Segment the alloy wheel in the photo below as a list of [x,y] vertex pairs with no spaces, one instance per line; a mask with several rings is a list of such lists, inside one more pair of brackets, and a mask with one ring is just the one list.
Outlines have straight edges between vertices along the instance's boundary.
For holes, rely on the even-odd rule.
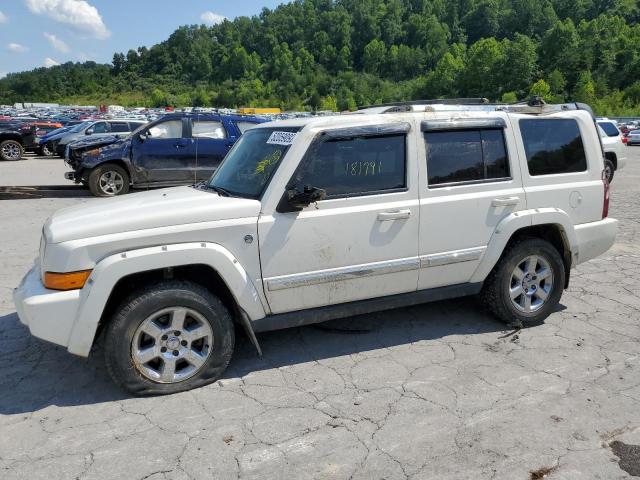
[[19,160],[21,156],[21,149],[18,143],[12,142],[6,142],[2,147],[2,155],[5,159],[10,160]]
[[194,375],[203,367],[211,353],[214,339],[211,327],[205,317],[193,309],[185,307],[171,307],[159,311],[146,318],[138,327],[132,341],[131,350],[131,356],[135,367],[144,377],[159,383],[175,383],[188,379]]
[[99,186],[102,192],[106,195],[112,196],[117,195],[121,192],[124,186],[124,180],[122,176],[118,172],[111,170],[105,172],[100,176],[99,181]]
[[545,304],[553,288],[553,272],[548,261],[544,257],[535,255],[530,255],[521,260],[516,266],[512,273],[509,288],[509,296],[514,307],[521,312],[528,313],[536,312]]

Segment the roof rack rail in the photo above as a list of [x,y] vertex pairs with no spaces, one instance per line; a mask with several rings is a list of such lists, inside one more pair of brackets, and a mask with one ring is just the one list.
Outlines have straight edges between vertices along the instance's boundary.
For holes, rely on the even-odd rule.
[[490,101],[486,98],[479,97],[477,98],[446,98],[436,99],[416,100],[386,103],[363,106],[356,108],[359,110],[377,107],[408,107],[418,105],[477,105],[490,104]]
[[587,104],[579,103],[547,104],[542,97],[533,96],[529,99],[519,102],[510,104],[504,103],[493,103],[485,98],[464,98],[419,100],[389,103],[360,107],[355,113],[396,113],[428,111],[432,112],[441,111],[466,111],[470,110],[481,111],[500,111],[525,114],[540,115],[570,110],[586,110],[595,118],[594,112]]

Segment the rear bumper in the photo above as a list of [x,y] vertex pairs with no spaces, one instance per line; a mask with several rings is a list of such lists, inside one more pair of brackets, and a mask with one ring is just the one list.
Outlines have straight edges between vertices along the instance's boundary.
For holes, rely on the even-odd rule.
[[27,273],[20,284],[13,292],[13,298],[20,321],[27,326],[33,336],[61,346],[68,347],[71,334],[78,312],[80,304],[80,290],[64,291],[57,291],[46,289],[41,282],[39,264],[36,263],[32,269]]
[[599,221],[576,225],[575,230],[578,248],[576,264],[582,263],[597,257],[601,255],[611,248],[615,241],[618,227],[618,220],[611,218],[607,218]]

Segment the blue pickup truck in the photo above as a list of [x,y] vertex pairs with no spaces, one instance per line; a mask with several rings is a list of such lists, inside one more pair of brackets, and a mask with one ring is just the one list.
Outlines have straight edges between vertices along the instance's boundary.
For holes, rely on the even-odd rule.
[[132,188],[163,187],[198,183],[209,178],[238,138],[248,127],[268,121],[259,117],[211,114],[183,114],[168,114],[138,129],[125,138],[115,139],[106,145],[81,144],[79,148],[68,148],[64,161],[74,170],[65,174],[66,178],[88,186],[94,196],[104,197],[125,194]]

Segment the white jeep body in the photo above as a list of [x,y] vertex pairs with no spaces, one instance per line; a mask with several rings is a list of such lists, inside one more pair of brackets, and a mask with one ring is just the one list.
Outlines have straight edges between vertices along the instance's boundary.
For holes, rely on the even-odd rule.
[[[519,121],[533,115],[497,109],[427,109],[420,112],[369,113],[289,120],[256,127],[298,127],[300,129],[260,199],[227,197],[192,187],[179,187],[93,201],[57,212],[44,226],[39,259],[15,291],[14,298],[19,317],[33,335],[66,347],[72,353],[87,357],[115,287],[124,279],[144,272],[165,271],[187,265],[202,265],[224,282],[240,314],[249,319],[255,331],[307,323],[300,312],[321,312],[323,308],[351,305],[370,300],[393,302],[405,293],[438,292],[432,299],[477,292],[515,233],[527,229],[553,229],[565,245],[565,263],[570,268],[606,252],[615,240],[617,220],[603,217],[603,153],[591,113],[577,109],[533,116],[545,119],[572,119],[577,122],[586,154],[587,169],[581,172],[530,176]],[[297,212],[278,212],[278,206],[296,169],[315,140],[331,132],[367,132],[381,128],[406,133],[406,188],[382,193],[324,199]],[[503,130],[511,175],[499,181],[464,182],[430,189],[423,129],[445,122],[455,129],[497,121]],[[42,285],[44,272],[93,271],[82,289],[66,291],[49,290]]]

